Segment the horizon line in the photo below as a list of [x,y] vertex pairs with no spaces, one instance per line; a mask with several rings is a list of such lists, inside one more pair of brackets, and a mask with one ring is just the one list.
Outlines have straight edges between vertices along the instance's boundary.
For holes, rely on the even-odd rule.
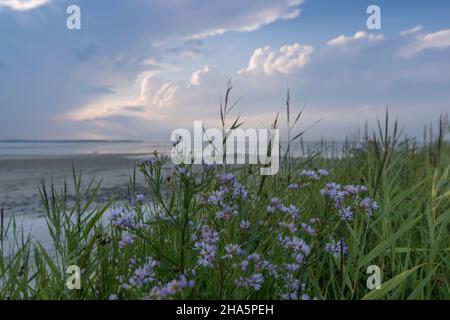
[[24,142],[35,143],[56,143],[60,142],[69,143],[78,143],[82,142],[89,143],[96,143],[100,142],[105,143],[142,143],[143,141],[144,140],[132,139],[0,139],[1,144],[2,143],[20,143]]

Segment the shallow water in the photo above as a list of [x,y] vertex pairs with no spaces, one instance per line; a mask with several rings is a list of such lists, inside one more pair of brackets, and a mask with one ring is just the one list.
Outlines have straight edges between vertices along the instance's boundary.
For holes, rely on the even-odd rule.
[[0,156],[16,156],[45,155],[64,155],[109,154],[147,154],[156,150],[159,153],[167,154],[170,150],[170,142],[164,142],[116,141],[0,141]]

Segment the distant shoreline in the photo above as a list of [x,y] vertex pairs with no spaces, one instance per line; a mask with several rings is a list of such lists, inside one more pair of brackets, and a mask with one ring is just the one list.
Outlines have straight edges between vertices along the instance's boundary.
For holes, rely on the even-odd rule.
[[144,157],[149,156],[153,154],[152,152],[139,152],[135,153],[84,153],[62,154],[4,154],[0,154],[0,161],[13,160],[19,160],[36,159],[49,160],[56,159],[54,160],[75,159],[85,159],[108,158],[118,158],[133,159],[137,160]]
[[5,140],[0,140],[0,143],[143,143],[143,141],[141,140],[128,140],[130,139],[122,140],[113,140],[91,139],[83,139],[77,140],[79,139],[57,140],[34,139],[3,139]]

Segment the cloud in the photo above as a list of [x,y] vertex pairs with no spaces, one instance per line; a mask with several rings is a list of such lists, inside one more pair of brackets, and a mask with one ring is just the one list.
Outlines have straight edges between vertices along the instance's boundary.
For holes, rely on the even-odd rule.
[[153,58],[148,58],[143,61],[143,66],[144,64],[147,68],[149,67],[152,69],[150,70],[159,71],[172,71],[176,69],[176,68],[174,65],[165,63],[158,61]]
[[106,85],[98,85],[94,86],[91,86],[89,87],[85,90],[83,91],[87,94],[111,94],[115,93],[114,86]]
[[[307,128],[318,120],[323,119],[319,125],[306,133],[309,139],[329,138],[342,140],[347,133],[351,133],[367,119],[374,119],[383,113],[385,106],[389,104],[392,115],[408,122],[409,128],[419,127],[448,105],[448,97],[442,89],[449,84],[450,67],[437,60],[430,64],[428,60],[421,61],[405,60],[399,63],[394,53],[407,43],[415,42],[417,37],[405,37],[397,34],[387,41],[375,41],[372,46],[363,45],[351,55],[342,54],[335,50],[330,50],[326,43],[313,47],[296,43],[284,45],[280,48],[263,47],[255,49],[248,59],[248,66],[234,73],[232,99],[238,97],[243,98],[237,109],[247,126],[260,127],[268,126],[278,111],[282,111],[286,90],[290,88],[292,108],[296,110],[306,104],[307,110],[301,121],[301,128]],[[129,95],[129,90],[123,88],[115,95],[110,95],[73,111],[68,118],[86,123],[85,129],[94,132],[120,132],[126,135],[128,130],[139,137],[139,132],[145,132],[143,128],[150,123],[152,127],[156,124],[165,126],[162,137],[170,136],[170,128],[190,126],[194,120],[202,120],[206,127],[218,126],[218,107],[220,96],[224,91],[228,78],[217,66],[207,65],[188,75],[184,72],[184,80],[177,79],[177,74],[163,70],[156,71],[152,69],[139,75],[135,81],[137,96]],[[423,102],[432,105],[433,110],[421,111]],[[353,37],[369,41],[369,35]],[[147,59],[154,62],[145,66],[161,65],[151,59]],[[437,77],[437,70],[442,70]]]
[[336,46],[343,47],[350,44],[357,43],[364,41],[366,42],[379,41],[384,39],[384,36],[380,34],[376,34],[368,33],[364,31],[358,31],[352,36],[341,35],[328,41],[326,45],[332,46]]
[[150,81],[156,76],[156,72],[143,72],[137,77],[136,82],[139,88],[139,93],[137,97],[132,98],[122,95],[117,94],[112,97],[110,97],[99,99],[85,106],[79,107],[59,117],[58,119],[74,121],[84,121],[99,120],[120,115],[128,115],[133,116],[137,113],[136,111],[141,109],[143,105],[147,106],[150,89]]
[[171,82],[165,82],[155,94],[153,100],[153,105],[157,107],[162,107],[166,108],[172,106],[174,101],[174,95],[177,90],[178,90],[178,86],[177,86]]
[[271,75],[276,73],[287,74],[291,73],[305,66],[309,61],[314,49],[312,46],[304,46],[297,43],[291,45],[285,45],[278,50],[274,50],[269,45],[263,48],[259,48],[254,51],[249,61],[247,68],[239,70],[237,74],[262,74]]
[[444,49],[450,47],[450,29],[444,29],[433,33],[423,34],[418,34],[414,42],[405,46],[399,50],[398,54],[406,58],[411,57],[425,50],[432,49]]
[[[239,12],[237,12],[234,18],[219,22],[214,26],[210,26],[199,32],[192,34],[188,38],[196,40],[219,35],[232,31],[237,32],[251,32],[257,30],[262,27],[280,20],[287,20],[296,18],[300,15],[301,11],[298,7],[305,1],[301,0],[280,0],[274,3],[262,1],[260,2],[264,5],[258,6],[257,2],[253,2],[247,6],[249,10],[244,6],[238,5]],[[229,12],[229,7],[225,9]],[[216,5],[217,8],[222,7]]]
[[400,33],[400,35],[408,35],[415,34],[423,30],[423,26],[422,25],[418,25],[414,27],[409,29],[402,30]]
[[182,44],[174,47],[169,48],[165,51],[169,54],[174,54],[177,58],[185,60],[190,59],[198,58],[202,54],[203,50],[202,52],[203,41],[198,39],[198,40],[191,39],[191,40],[184,41]]
[[24,11],[31,10],[46,4],[50,2],[50,0],[0,0],[0,8],[3,6],[16,11]]
[[200,69],[196,71],[191,75],[190,84],[195,86],[199,86],[201,83],[201,81],[202,77],[210,72],[210,70],[208,66],[206,66],[202,69]]
[[[301,26],[295,22],[280,22],[299,17],[302,1],[275,0],[239,1],[210,0],[197,3],[183,0],[169,3],[165,0],[140,1],[131,7],[127,1],[110,1],[107,11],[101,3],[89,0],[77,0],[91,18],[87,29],[82,32],[67,32],[57,11],[65,4],[55,1],[30,15],[6,16],[0,22],[4,35],[1,60],[7,64],[5,70],[0,70],[0,106],[0,123],[6,133],[16,135],[70,134],[77,131],[114,137],[131,132],[138,137],[151,130],[190,126],[193,119],[217,121],[219,101],[230,76],[234,85],[233,98],[242,98],[235,112],[242,112],[244,121],[253,121],[255,126],[268,123],[278,111],[282,111],[286,90],[290,89],[293,108],[307,105],[305,127],[323,117],[329,127],[321,125],[316,137],[325,136],[335,138],[345,128],[360,125],[370,112],[377,113],[378,108],[360,106],[389,106],[402,112],[401,118],[413,121],[408,125],[419,127],[448,105],[448,92],[450,65],[444,55],[435,50],[414,59],[398,59],[394,54],[401,48],[411,45],[413,54],[429,48],[446,47],[443,35],[424,35],[421,26],[407,30],[395,29],[384,37],[376,32],[338,31],[330,35],[325,29],[307,36],[309,42],[295,44],[293,29]],[[215,39],[200,39],[228,32],[242,32]],[[300,24],[306,28],[313,27],[309,18]],[[14,77],[4,77],[8,70],[14,70]],[[57,113],[66,121],[52,121]],[[263,27],[276,22],[272,29]],[[164,45],[154,46],[162,41]],[[255,34],[245,34],[256,30]]]
[[132,118],[136,117],[150,119],[156,119],[161,118],[162,114],[156,109],[172,107],[174,100],[174,96],[179,87],[172,82],[168,81],[161,84],[157,77],[160,72],[154,71],[146,71],[139,74],[135,82],[138,86],[139,94],[134,97],[130,97],[123,93],[129,91],[125,89],[113,95],[111,93],[106,97],[98,98],[91,103],[73,110],[59,117],[60,120],[81,121],[97,121],[110,119],[128,117]]

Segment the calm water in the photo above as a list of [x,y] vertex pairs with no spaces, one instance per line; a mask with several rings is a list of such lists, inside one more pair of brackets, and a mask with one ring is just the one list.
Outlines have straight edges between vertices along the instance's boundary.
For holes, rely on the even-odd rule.
[[123,141],[0,141],[0,156],[13,156],[21,155],[25,156],[36,155],[62,155],[85,154],[146,154],[151,153],[156,150],[159,153],[167,154],[171,150],[170,143],[158,142]]
[[[160,154],[169,155],[172,149],[172,144],[168,141],[161,142],[137,141],[87,141],[83,140],[77,141],[0,141],[0,156],[37,156],[60,155],[78,155],[101,154],[111,154],[136,155],[149,154],[156,151]],[[322,156],[339,155],[345,147],[344,142],[304,142],[302,145],[297,142],[292,144],[290,153],[294,156],[303,156],[315,152],[319,152]],[[281,148],[280,153],[283,154],[286,143],[281,142]],[[246,153],[246,149],[242,150],[237,150],[237,153]]]

